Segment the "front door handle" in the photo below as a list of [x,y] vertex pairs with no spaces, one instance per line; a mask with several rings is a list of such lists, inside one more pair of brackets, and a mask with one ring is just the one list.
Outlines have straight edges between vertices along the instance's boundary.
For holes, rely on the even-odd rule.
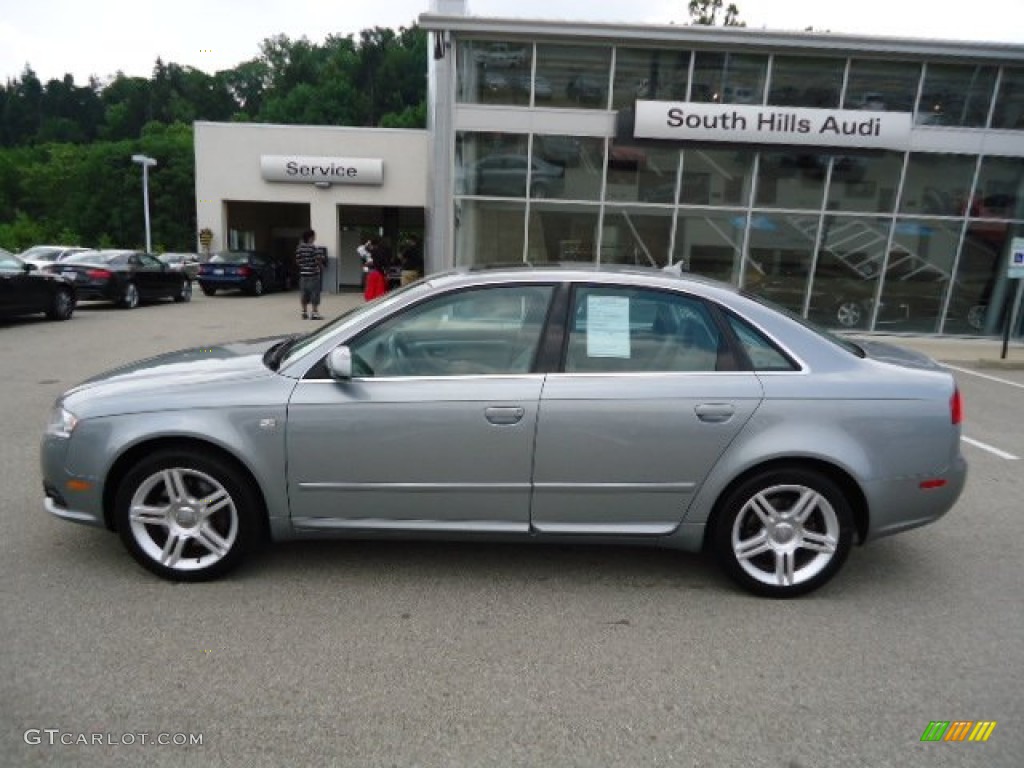
[[498,425],[511,425],[520,422],[525,414],[525,410],[523,407],[507,406],[494,406],[485,408],[485,417],[490,423]]
[[724,423],[730,420],[735,413],[735,409],[733,405],[726,403],[706,403],[695,406],[695,412],[698,418],[702,421],[710,423]]

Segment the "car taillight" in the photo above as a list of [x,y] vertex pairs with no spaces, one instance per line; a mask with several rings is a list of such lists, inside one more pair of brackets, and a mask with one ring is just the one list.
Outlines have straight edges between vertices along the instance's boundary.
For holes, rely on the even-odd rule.
[[957,425],[962,422],[963,414],[963,410],[961,394],[957,386],[950,400],[950,407],[951,421],[953,425]]
[[200,264],[199,269],[199,274],[208,274],[211,268],[206,264]]
[[242,266],[237,269],[238,273],[244,277],[249,277],[252,273],[252,269],[248,266]]
[[103,280],[110,279],[112,275],[111,271],[100,269],[91,269],[86,272],[87,277],[93,280]]

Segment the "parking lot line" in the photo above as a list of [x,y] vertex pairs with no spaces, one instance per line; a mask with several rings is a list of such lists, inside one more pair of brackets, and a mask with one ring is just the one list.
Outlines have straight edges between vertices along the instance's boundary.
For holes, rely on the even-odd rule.
[[1019,460],[1019,457],[987,444],[961,435],[961,440],[971,445],[986,451],[990,452],[999,457],[1008,460]]
[[1023,389],[1024,385],[1020,383],[965,368],[949,364],[944,364],[946,368],[992,381]]

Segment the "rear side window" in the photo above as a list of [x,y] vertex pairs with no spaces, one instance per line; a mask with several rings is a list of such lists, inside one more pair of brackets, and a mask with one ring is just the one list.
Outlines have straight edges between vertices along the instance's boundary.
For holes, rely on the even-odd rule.
[[584,286],[575,291],[564,371],[568,373],[707,372],[718,370],[724,341],[706,307],[698,300],[680,294],[636,288]]
[[798,370],[797,366],[764,336],[750,325],[731,314],[727,314],[728,322],[751,362],[753,369],[759,371],[791,371]]

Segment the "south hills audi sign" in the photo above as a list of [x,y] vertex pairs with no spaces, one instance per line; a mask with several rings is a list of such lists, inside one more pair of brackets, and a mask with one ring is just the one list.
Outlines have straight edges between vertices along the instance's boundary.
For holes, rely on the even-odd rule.
[[803,108],[786,108],[745,105],[650,101],[636,101],[634,134],[636,138],[714,142],[803,145],[872,149],[906,149],[909,145],[912,122],[911,113]]

